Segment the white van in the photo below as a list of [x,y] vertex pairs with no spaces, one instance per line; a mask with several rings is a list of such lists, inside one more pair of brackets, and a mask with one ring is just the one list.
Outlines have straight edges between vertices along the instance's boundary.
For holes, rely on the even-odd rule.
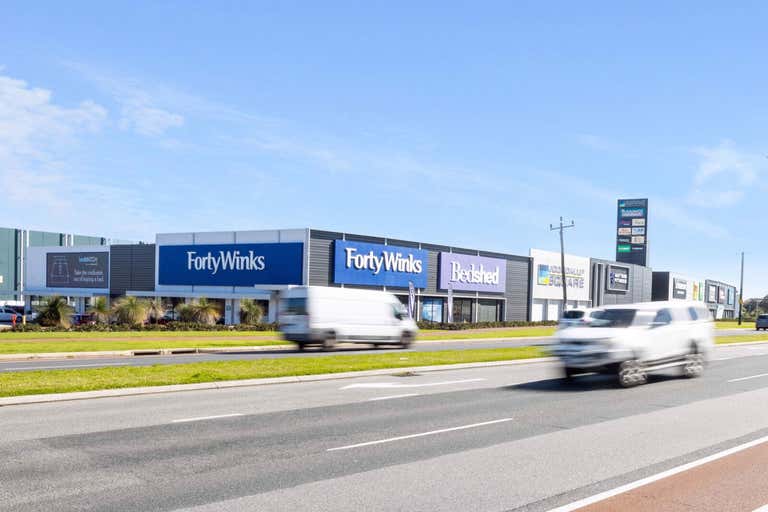
[[415,339],[418,329],[414,320],[410,318],[401,302],[394,295],[385,292],[343,288],[310,286],[291,288],[281,293],[278,322],[284,338],[297,344],[301,351],[308,345],[318,345],[327,350],[332,349],[337,342],[353,342],[377,344],[396,344],[404,348],[409,347]]
[[576,374],[589,372],[614,373],[622,386],[627,387],[645,383],[649,372],[680,367],[684,376],[697,377],[703,372],[706,361],[714,346],[713,320],[710,313],[701,302],[671,301],[608,306],[591,310],[589,323],[567,327],[556,332],[557,341],[551,352],[561,360],[566,378],[570,379]]

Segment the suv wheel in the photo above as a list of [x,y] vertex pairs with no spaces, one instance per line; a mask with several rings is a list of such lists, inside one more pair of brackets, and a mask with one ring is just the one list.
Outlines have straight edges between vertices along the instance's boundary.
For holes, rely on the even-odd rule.
[[686,377],[691,378],[701,377],[704,369],[704,356],[698,353],[694,346],[691,353],[686,356],[683,368],[683,372]]
[[618,375],[619,383],[622,387],[627,388],[643,384],[647,381],[647,375],[642,365],[636,360],[629,360],[620,364],[618,370]]
[[577,371],[573,368],[569,367],[564,367],[563,370],[563,375],[566,381],[568,382],[572,382]]

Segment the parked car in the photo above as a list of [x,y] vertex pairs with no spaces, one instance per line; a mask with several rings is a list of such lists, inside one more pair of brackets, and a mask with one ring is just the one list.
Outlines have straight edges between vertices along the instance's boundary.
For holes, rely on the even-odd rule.
[[586,324],[592,320],[592,313],[596,310],[592,308],[579,308],[577,309],[571,309],[565,311],[559,321],[558,326],[559,329]]
[[0,322],[5,323],[13,323],[21,320],[21,315],[15,310],[11,308],[7,307],[0,307]]
[[93,325],[96,323],[94,314],[85,313],[87,314],[74,314],[70,316],[71,325],[75,326],[84,325]]
[[756,330],[764,330],[768,329],[768,314],[760,314],[757,319],[756,322]]
[[671,368],[680,367],[685,376],[696,377],[702,374],[708,357],[714,346],[714,329],[711,314],[700,302],[673,301],[644,303],[599,308],[591,313],[591,321],[580,326],[574,326],[559,330],[556,335],[557,340],[552,352],[562,361],[565,377],[570,380],[577,374],[595,372],[616,374],[622,387],[628,387],[645,383],[649,372]]
[[347,342],[381,344],[397,344],[404,348],[409,347],[415,339],[418,329],[414,320],[410,318],[402,303],[393,295],[386,292],[326,287],[296,287],[282,292],[279,309],[279,321],[280,329],[285,339],[296,343],[301,351],[308,345],[318,345],[327,350],[332,349],[337,342]]

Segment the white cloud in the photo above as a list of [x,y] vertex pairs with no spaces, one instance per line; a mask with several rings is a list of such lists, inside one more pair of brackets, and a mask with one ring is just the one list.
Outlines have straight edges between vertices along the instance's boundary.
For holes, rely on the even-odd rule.
[[124,129],[132,129],[141,135],[150,136],[158,136],[162,135],[171,128],[176,127],[181,127],[184,123],[184,117],[178,114],[176,114],[138,102],[128,100],[122,109],[119,126]]
[[699,160],[693,179],[693,188],[687,199],[688,203],[696,206],[712,208],[719,208],[731,206],[739,203],[750,189],[758,184],[758,178],[766,169],[766,160],[764,155],[739,148],[732,141],[726,140],[715,146],[709,147],[701,146],[692,150]]

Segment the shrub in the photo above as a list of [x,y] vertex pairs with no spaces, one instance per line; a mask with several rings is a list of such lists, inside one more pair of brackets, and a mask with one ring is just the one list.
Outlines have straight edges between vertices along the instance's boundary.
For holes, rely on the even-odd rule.
[[420,329],[460,330],[495,328],[528,327],[557,326],[557,321],[541,321],[537,322],[521,321],[497,322],[456,323],[440,323],[423,321],[419,321],[418,325]]

